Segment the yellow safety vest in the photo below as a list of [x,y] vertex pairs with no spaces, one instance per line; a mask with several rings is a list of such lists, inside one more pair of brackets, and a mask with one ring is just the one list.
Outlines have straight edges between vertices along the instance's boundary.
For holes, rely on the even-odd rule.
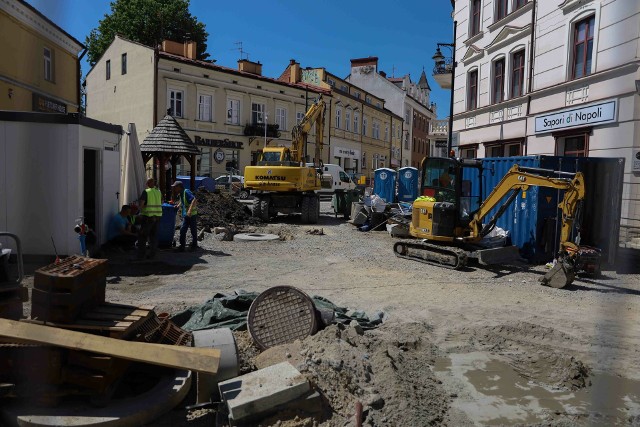
[[[182,190],[181,197],[182,201],[181,199],[183,210],[182,208],[183,215],[187,216],[186,215],[189,209],[190,203],[187,202],[186,194],[186,190]],[[193,216],[197,215],[197,208],[194,206],[191,212],[192,217]]]
[[147,200],[145,206],[142,208],[141,213],[142,215],[152,217],[162,217],[162,198],[160,190],[156,188],[147,188],[145,191],[147,195]]

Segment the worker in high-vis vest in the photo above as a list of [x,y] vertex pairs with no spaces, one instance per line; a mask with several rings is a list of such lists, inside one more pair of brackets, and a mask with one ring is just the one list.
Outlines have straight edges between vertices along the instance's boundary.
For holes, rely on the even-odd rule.
[[[158,225],[162,216],[162,195],[159,189],[155,185],[155,179],[149,178],[146,183],[147,187],[140,197],[139,203],[140,209],[139,222],[141,223],[138,241],[138,254],[137,259],[145,259],[145,253],[147,258],[154,258],[158,244]],[[146,254],[147,240],[149,244],[149,253]]]
[[190,190],[184,188],[184,185],[182,181],[175,181],[172,186],[172,192],[175,198],[177,195],[181,208],[183,221],[180,230],[180,245],[175,250],[179,252],[184,252],[186,244],[186,238],[187,230],[190,230],[192,238],[190,248],[194,252],[197,248],[197,202],[196,198]]

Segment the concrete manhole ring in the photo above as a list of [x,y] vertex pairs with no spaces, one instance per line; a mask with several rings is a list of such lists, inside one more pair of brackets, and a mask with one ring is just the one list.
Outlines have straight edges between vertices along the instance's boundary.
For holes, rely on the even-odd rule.
[[253,241],[268,241],[279,240],[279,236],[275,234],[259,233],[241,233],[234,236],[234,241],[252,242]]

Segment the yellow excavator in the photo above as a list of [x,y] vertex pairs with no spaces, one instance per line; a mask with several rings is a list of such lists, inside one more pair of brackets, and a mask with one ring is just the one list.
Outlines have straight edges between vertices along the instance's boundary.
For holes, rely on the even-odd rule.
[[[321,188],[321,177],[318,171],[321,166],[326,105],[321,95],[310,107],[299,124],[293,127],[291,147],[265,147],[258,156],[256,165],[244,167],[245,188],[254,191],[257,201],[254,207],[254,216],[258,217],[267,222],[278,214],[301,213],[301,223],[314,224],[318,222],[320,205],[319,197],[315,192]],[[314,125],[316,129],[315,148],[315,164],[311,166],[306,166],[304,155],[308,134]]]
[[[558,205],[562,213],[562,225],[560,239],[560,248],[556,265],[540,280],[546,285],[560,289],[573,281],[579,246],[570,240],[575,220],[579,215],[585,192],[584,176],[579,172],[574,174],[543,169],[513,166],[483,202],[479,196],[471,196],[470,180],[464,181],[463,169],[473,167],[482,176],[482,161],[474,159],[425,158],[422,163],[422,175],[421,196],[414,202],[409,233],[414,237],[425,240],[417,242],[413,240],[398,241],[394,245],[394,251],[397,256],[453,269],[464,268],[469,258],[475,258],[483,265],[507,263],[519,258],[518,247],[512,246],[486,249],[477,244],[494,229],[497,221],[521,191],[524,199],[529,187],[534,186],[564,190],[564,198]],[[485,224],[484,219],[506,196],[506,200]],[[546,175],[559,175],[567,176],[559,178]]]

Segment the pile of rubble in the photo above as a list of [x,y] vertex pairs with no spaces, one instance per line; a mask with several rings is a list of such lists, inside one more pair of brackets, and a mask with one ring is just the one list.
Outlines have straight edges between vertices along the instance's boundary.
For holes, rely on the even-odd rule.
[[238,201],[231,195],[225,192],[209,192],[201,187],[197,192],[198,206],[197,205],[199,226],[206,229],[211,229],[215,227],[228,227],[232,225],[236,227],[251,225],[257,225],[261,223],[259,219],[253,216],[248,206]]

